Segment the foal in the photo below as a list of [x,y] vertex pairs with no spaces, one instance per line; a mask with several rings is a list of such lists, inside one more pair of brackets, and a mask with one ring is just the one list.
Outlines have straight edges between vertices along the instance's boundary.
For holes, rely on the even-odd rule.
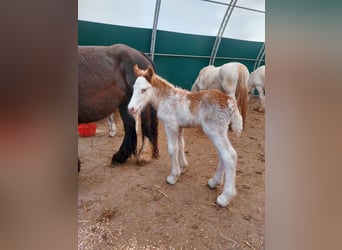
[[140,70],[136,64],[133,70],[137,77],[133,89],[133,94],[128,106],[128,110],[131,115],[139,114],[147,104],[151,103],[157,111],[158,118],[163,121],[168,141],[168,150],[171,160],[171,172],[166,181],[170,184],[175,184],[178,178],[188,165],[184,152],[184,147],[183,128],[188,127],[192,127],[201,125],[203,130],[207,135],[215,146],[218,152],[219,158],[219,162],[216,173],[208,182],[209,188],[214,188],[222,184],[225,172],[225,179],[223,193],[217,197],[216,203],[223,207],[227,206],[232,197],[236,195],[235,184],[235,177],[237,156],[236,152],[230,143],[227,135],[229,123],[232,123],[232,128],[235,133],[240,134],[242,130],[242,119],[237,106],[235,98],[231,98],[227,95],[217,90],[209,90],[193,93],[183,89],[177,88],[156,74],[152,67],[148,66],[147,70]]

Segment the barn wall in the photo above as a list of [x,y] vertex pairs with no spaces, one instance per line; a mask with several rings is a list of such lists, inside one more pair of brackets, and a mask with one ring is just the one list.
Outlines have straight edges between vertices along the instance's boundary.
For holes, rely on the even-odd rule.
[[[216,37],[185,34],[158,30],[156,40],[154,61],[157,69],[158,74],[177,86],[189,89],[196,78],[201,68],[208,65],[211,51]],[[83,21],[78,20],[78,45],[111,45],[117,43],[121,43],[126,44],[138,50],[149,53],[152,30],[150,29],[134,28]],[[263,42],[254,42],[232,39],[222,38],[214,65],[218,66],[228,62],[237,61],[246,65],[251,72]]]

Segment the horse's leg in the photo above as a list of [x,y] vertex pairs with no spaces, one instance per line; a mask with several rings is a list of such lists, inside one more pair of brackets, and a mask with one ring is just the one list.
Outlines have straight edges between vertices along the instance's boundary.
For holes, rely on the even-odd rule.
[[148,163],[152,160],[153,157],[157,157],[158,155],[157,138],[158,140],[158,120],[157,115],[155,109],[153,109],[149,104],[141,114],[141,118],[142,140],[142,146],[137,157],[137,165],[144,165]]
[[213,189],[214,188],[218,187],[218,186],[222,185],[223,181],[224,171],[224,166],[220,158],[219,157],[219,162],[214,177],[208,180],[208,186]]
[[176,183],[181,171],[180,171],[178,154],[179,154],[178,131],[178,125],[177,127],[173,127],[166,125],[165,127],[165,131],[167,136],[168,144],[168,149],[169,155],[171,159],[171,172],[169,176],[167,176],[167,180],[166,180],[168,184],[174,184]]
[[260,104],[258,108],[258,111],[263,112],[265,111],[265,96],[263,87],[260,85],[259,84],[256,88],[258,92],[260,101]]
[[232,146],[227,137],[225,138],[224,139],[224,144],[227,146],[228,150],[221,150],[222,158],[225,160],[221,160],[224,162],[224,169],[225,175],[224,186],[222,194],[217,197],[217,204],[218,204],[223,207],[227,206],[232,198],[236,195],[235,182],[236,174],[236,170],[237,154],[235,150]]
[[254,95],[255,87],[253,86],[251,86],[248,93],[248,100],[250,100]]
[[213,187],[210,185],[216,184],[212,180],[216,178],[223,178],[219,175],[221,175],[222,168],[221,164],[223,165],[224,173],[225,173],[224,188],[222,194],[218,196],[216,201],[218,205],[224,207],[228,205],[230,201],[236,194],[235,186],[236,164],[237,156],[236,152],[230,143],[228,138],[226,129],[213,129],[209,126],[203,126],[203,130],[208,136],[211,140],[217,149],[220,161],[218,168],[213,178],[208,181],[208,186]]
[[109,115],[107,119],[108,123],[109,131],[109,135],[110,137],[114,137],[116,134],[116,129],[115,120],[114,122],[113,115],[115,114],[110,114],[112,115]]
[[180,128],[178,137],[179,147],[179,164],[181,172],[182,173],[184,173],[186,170],[187,165],[188,167],[188,163],[185,154],[185,143],[183,134],[184,130],[183,128]]
[[122,102],[119,107],[120,116],[121,116],[123,122],[125,133],[123,142],[121,146],[120,147],[119,151],[114,154],[112,160],[112,164],[115,165],[123,163],[128,159],[131,155],[136,153],[137,140],[137,136],[135,128],[135,121],[133,117],[128,113],[127,106],[127,100],[126,102]]

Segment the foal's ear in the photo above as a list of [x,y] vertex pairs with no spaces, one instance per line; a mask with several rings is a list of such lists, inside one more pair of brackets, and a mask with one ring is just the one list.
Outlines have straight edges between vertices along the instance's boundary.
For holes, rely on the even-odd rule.
[[151,65],[148,65],[148,69],[147,67],[145,78],[150,82],[151,79],[155,72],[154,71],[154,70]]
[[140,69],[136,63],[134,66],[133,72],[134,70],[135,75],[138,77],[139,76],[143,76],[145,72],[145,71]]

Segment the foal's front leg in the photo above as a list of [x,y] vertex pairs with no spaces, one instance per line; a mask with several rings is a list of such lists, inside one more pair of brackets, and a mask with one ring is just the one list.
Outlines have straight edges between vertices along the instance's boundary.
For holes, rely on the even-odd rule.
[[166,180],[168,184],[175,184],[177,181],[181,173],[179,163],[179,146],[178,141],[179,135],[178,126],[173,127],[165,125],[165,131],[167,136],[168,144],[168,149],[169,155],[171,159],[171,172],[169,176],[167,176],[167,180]]

